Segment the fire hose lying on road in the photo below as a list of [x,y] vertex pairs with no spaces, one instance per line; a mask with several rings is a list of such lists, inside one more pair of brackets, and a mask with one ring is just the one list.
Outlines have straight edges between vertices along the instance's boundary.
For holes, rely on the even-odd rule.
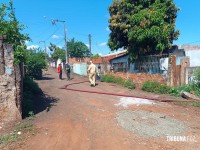
[[126,94],[118,93],[103,92],[97,91],[93,91],[80,89],[72,88],[68,87],[71,85],[83,83],[87,82],[89,81],[84,81],[82,82],[74,83],[66,85],[64,88],[60,88],[60,89],[64,89],[66,90],[79,92],[90,93],[98,94],[109,95],[124,97],[129,97],[136,98],[145,99],[157,101],[162,102],[192,102],[196,101],[200,102],[200,101],[196,100],[183,100],[167,99],[158,98],[150,97],[138,96]]

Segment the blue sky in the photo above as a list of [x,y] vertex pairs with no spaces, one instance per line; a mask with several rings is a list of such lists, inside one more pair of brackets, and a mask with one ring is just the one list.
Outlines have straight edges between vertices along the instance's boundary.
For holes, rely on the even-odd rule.
[[[64,31],[63,23],[59,22],[52,26],[51,20],[54,19],[62,20],[66,21],[67,33],[67,38],[68,40],[74,37],[76,41],[81,41],[88,45],[88,35],[91,34],[92,36],[92,53],[94,54],[99,53],[104,55],[109,53],[110,49],[106,45],[109,36],[108,23],[109,13],[107,7],[112,4],[112,0],[47,0],[43,0],[39,1],[35,0],[14,0],[14,6],[16,10],[16,15],[18,20],[22,23],[28,25],[24,32],[29,34],[32,40],[32,42],[27,43],[27,46],[39,46],[44,50],[44,42],[39,41],[45,41],[47,47],[50,42],[58,45],[62,47],[64,46]],[[175,44],[191,44],[200,45],[200,22],[199,18],[200,14],[199,8],[200,4],[200,1],[196,0],[185,1],[181,0],[174,0],[177,6],[182,9],[178,12],[178,16],[176,24],[176,28],[180,30],[181,34],[178,40],[173,43]],[[1,0],[1,2],[7,2],[10,0]]]

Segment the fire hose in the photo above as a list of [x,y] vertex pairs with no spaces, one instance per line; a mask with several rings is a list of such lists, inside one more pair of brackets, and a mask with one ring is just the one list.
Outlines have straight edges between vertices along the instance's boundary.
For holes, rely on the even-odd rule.
[[137,98],[150,100],[162,102],[193,102],[196,100],[182,100],[170,99],[166,99],[151,97],[139,96],[127,94],[117,93],[104,92],[96,91],[87,90],[72,88],[68,87],[71,85],[78,84],[86,82],[89,82],[87,81],[82,81],[84,82],[79,82],[66,85],[64,88],[60,88],[60,89],[64,89],[70,91],[82,92],[87,93],[100,94],[105,95],[109,95],[122,97],[126,97]]

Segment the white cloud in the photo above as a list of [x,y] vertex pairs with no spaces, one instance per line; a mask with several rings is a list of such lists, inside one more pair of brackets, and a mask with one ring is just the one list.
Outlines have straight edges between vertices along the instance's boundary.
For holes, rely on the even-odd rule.
[[102,42],[104,43],[99,44],[99,46],[106,46],[107,44],[107,42]]
[[26,47],[28,48],[26,49],[30,49],[39,48],[39,45],[31,45]]
[[52,35],[52,38],[54,39],[58,39],[61,38],[57,35]]
[[26,44],[28,44],[30,42],[26,40],[25,43]]
[[49,51],[50,51],[49,47],[47,45],[46,50]]
[[89,44],[85,44],[88,48],[89,48]]

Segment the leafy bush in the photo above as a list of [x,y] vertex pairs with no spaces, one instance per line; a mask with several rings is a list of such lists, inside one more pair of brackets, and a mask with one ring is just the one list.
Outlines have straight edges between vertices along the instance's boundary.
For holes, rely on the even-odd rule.
[[160,84],[160,83],[153,81],[146,81],[142,86],[142,90],[144,91],[156,93],[163,94],[169,94],[171,92],[171,88],[169,86]]
[[120,77],[115,77],[115,83],[122,85],[124,84],[124,80]]
[[178,87],[173,87],[171,90],[170,94],[176,96],[180,96],[182,92],[185,92],[183,91],[188,92],[192,91],[193,87],[194,86],[190,84],[188,85],[182,85]]
[[103,75],[101,78],[101,80],[102,82],[115,83],[119,84],[130,89],[135,89],[136,87],[136,85],[130,80],[124,81],[121,77],[117,77],[110,75]]
[[17,63],[17,64],[24,61],[25,45],[25,41],[30,41],[30,38],[27,36],[29,35],[22,32],[26,27],[25,25],[20,23],[17,18],[15,14],[15,10],[13,2],[13,0],[9,0],[9,2],[2,2],[1,0],[0,7],[0,35],[6,35],[7,38],[6,38],[5,42],[12,45],[14,52],[15,63]]
[[101,79],[102,82],[115,83],[116,83],[116,80],[114,76],[110,75],[103,75]]
[[149,92],[155,92],[158,87],[159,87],[159,83],[157,82],[149,81],[148,81],[144,82],[144,84],[142,86],[142,90]]
[[[172,88],[171,92],[170,93],[171,95],[176,96],[181,96],[181,93],[184,92],[189,92],[189,94],[192,90],[196,96],[200,96],[200,88],[198,88],[198,86],[196,84],[192,83],[193,84],[184,85],[180,85],[182,86]],[[200,102],[192,102],[191,105],[196,107],[200,107]],[[182,103],[180,104],[188,105],[188,103]]]
[[195,78],[194,79],[194,83],[193,81],[194,86],[197,86],[195,87],[200,88],[200,69],[197,69],[194,74]]
[[[195,95],[200,96],[200,88],[198,88],[197,84],[194,84],[182,85],[178,87],[174,87],[172,88],[168,86],[160,84],[157,82],[152,81],[148,81],[144,83],[142,87],[142,90],[149,92],[157,93],[162,94],[169,94],[175,96],[181,96],[181,93],[185,91],[185,92],[189,92],[189,94],[192,90],[195,94]],[[190,104],[196,107],[200,107],[200,102],[193,102]],[[183,105],[188,105],[188,103],[181,102],[180,104]]]
[[136,87],[136,85],[132,82],[129,80],[128,80],[124,82],[123,86],[128,88],[131,89],[135,89]]
[[158,93],[163,94],[169,94],[171,91],[171,87],[167,86],[168,85],[163,85],[161,84],[157,90],[158,90]]
[[37,83],[36,83],[30,78],[26,77],[24,80],[23,85],[24,90],[23,93],[22,110],[22,114],[23,118],[29,116],[29,112],[33,111],[33,105],[34,107],[33,102],[34,94],[42,94],[42,90],[38,87]]
[[200,90],[196,85],[192,84],[187,84],[189,85],[182,85],[178,87],[173,87],[171,90],[170,94],[174,96],[181,96],[182,91],[183,92],[187,92],[190,93],[192,90],[196,96],[200,96]]
[[26,75],[33,78],[38,79],[40,79],[42,76],[42,69],[45,69],[47,66],[46,55],[44,52],[36,52],[36,50],[30,50],[28,51],[27,51],[26,55],[25,59],[26,58],[25,62],[26,70]]

